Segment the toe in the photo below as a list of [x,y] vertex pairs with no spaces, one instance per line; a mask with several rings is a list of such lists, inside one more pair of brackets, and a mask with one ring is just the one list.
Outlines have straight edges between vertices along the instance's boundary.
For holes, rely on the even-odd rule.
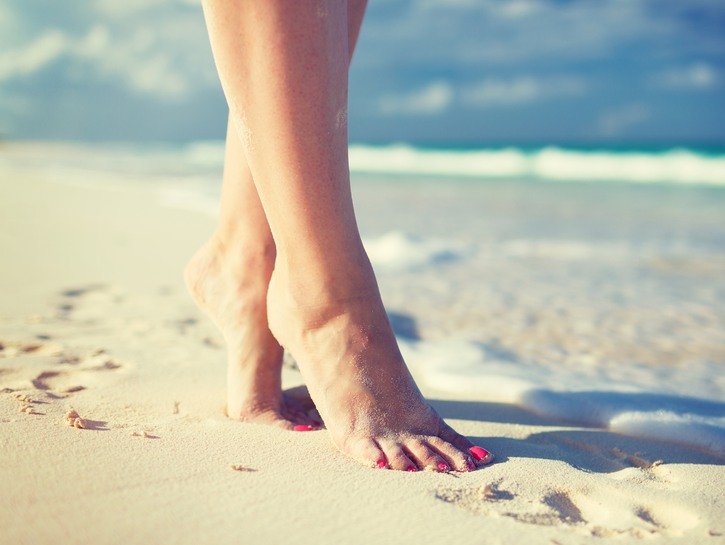
[[293,417],[295,421],[301,424],[307,424],[319,428],[323,427],[322,420],[312,401],[308,398],[306,402],[290,395],[284,395],[284,405]]
[[319,423],[314,420],[305,414],[294,411],[289,413],[288,419],[294,422],[299,425],[312,426],[310,427],[319,428]]
[[315,431],[315,428],[309,425],[307,425],[295,424],[293,428],[294,431],[301,432]]
[[410,457],[414,459],[418,467],[422,469],[437,471],[448,471],[453,467],[449,461],[442,456],[434,449],[424,441],[418,438],[413,438],[405,442],[405,448]]
[[458,433],[445,423],[442,423],[439,437],[445,441],[451,444],[460,451],[464,453],[478,465],[484,465],[493,461],[493,455],[487,450],[479,446],[475,445],[465,437]]
[[483,448],[479,446],[474,446],[468,450],[479,465],[484,465],[489,463],[493,461],[494,457],[492,453]]
[[247,412],[241,415],[238,419],[243,422],[247,422],[252,423],[268,425],[292,431],[298,426],[297,422],[286,414],[275,410],[264,410],[266,411],[254,412]]
[[463,452],[450,443],[436,436],[432,436],[427,438],[425,443],[427,447],[434,451],[440,456],[449,464],[451,468],[457,471],[470,471],[475,469],[475,463],[471,456],[468,452]]
[[442,422],[438,436],[445,441],[449,443],[462,452],[467,453],[470,448],[474,447],[474,444],[470,442],[467,438],[457,432],[444,422]]
[[345,446],[344,453],[366,466],[384,469],[389,467],[386,455],[376,442],[369,438],[358,440],[350,440],[346,441]]
[[321,427],[320,422],[311,417],[296,404],[285,401],[281,413],[284,418],[294,423],[295,426],[309,426],[316,429]]
[[382,449],[388,461],[389,467],[392,469],[404,471],[415,471],[422,468],[416,464],[406,452],[405,452],[403,444],[393,440],[387,439],[379,439],[378,443]]

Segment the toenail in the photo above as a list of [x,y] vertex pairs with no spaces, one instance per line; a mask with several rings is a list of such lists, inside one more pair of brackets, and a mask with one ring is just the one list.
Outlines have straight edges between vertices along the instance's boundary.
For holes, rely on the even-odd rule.
[[378,460],[376,464],[378,468],[384,468],[388,465],[387,464],[386,460],[380,459],[382,460]]
[[311,426],[307,425],[295,425],[293,429],[294,429],[294,431],[304,432],[308,431],[312,431],[315,429]]
[[441,471],[449,471],[450,469],[450,468],[446,463],[440,462],[437,464],[437,468]]
[[409,472],[416,472],[417,470],[416,466],[410,465],[406,467],[406,471]]
[[477,461],[482,461],[489,457],[490,453],[486,450],[479,446],[476,446],[469,448],[469,451],[472,455]]

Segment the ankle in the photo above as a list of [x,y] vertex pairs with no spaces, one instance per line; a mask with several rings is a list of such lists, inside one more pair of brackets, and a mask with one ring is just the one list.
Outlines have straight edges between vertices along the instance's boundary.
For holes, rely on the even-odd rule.
[[283,311],[287,317],[293,316],[304,321],[304,327],[312,327],[324,323],[338,315],[341,309],[349,310],[359,302],[364,302],[363,307],[370,308],[370,303],[381,303],[373,306],[382,306],[376,280],[369,261],[363,251],[362,256],[349,260],[341,260],[336,267],[324,267],[320,260],[311,266],[299,265],[290,267],[290,262],[278,257],[270,284],[269,295],[272,299],[268,303],[268,307]]
[[251,272],[256,276],[263,276],[268,279],[274,267],[276,252],[275,244],[271,237],[252,237],[246,232],[233,231],[226,229],[218,229],[212,235],[207,244],[211,251],[224,265],[225,269],[241,273]]

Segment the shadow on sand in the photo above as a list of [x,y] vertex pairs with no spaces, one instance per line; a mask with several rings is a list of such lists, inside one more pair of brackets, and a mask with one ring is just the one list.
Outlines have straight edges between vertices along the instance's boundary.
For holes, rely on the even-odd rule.
[[[665,463],[725,465],[725,457],[688,445],[682,445],[675,442],[627,436],[603,429],[591,428],[585,429],[579,424],[537,415],[515,405],[500,403],[429,399],[429,403],[445,418],[542,427],[556,427],[556,430],[533,433],[524,439],[519,439],[497,436],[485,436],[469,437],[472,442],[483,446],[495,454],[497,464],[512,458],[524,458],[560,460],[585,471],[601,473],[609,473],[628,467],[651,467],[659,461]],[[706,402],[702,407],[708,410],[719,410],[722,405]],[[609,392],[592,392],[596,394],[609,395]],[[660,396],[666,398],[673,396]]]

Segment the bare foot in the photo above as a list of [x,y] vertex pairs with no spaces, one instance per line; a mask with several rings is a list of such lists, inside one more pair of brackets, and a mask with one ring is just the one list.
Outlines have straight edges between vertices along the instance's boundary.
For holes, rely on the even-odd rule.
[[275,336],[295,357],[317,408],[336,445],[341,452],[369,466],[411,471],[426,469],[437,471],[469,471],[492,460],[491,454],[473,444],[446,424],[424,399],[403,361],[377,289],[371,269],[363,282],[368,288],[351,292],[353,296],[340,297],[345,288],[338,287],[349,279],[348,275],[339,275],[338,281],[326,283],[338,292],[332,299],[325,287],[318,291],[306,285],[303,289],[290,288],[289,276],[275,268],[268,292],[269,325]]
[[226,340],[228,361],[226,414],[231,418],[249,422],[269,424],[304,432],[320,423],[308,415],[301,402],[281,391],[281,371],[283,351],[268,328],[267,321],[266,296],[268,281],[274,264],[274,247],[245,247],[241,244],[227,244],[215,235],[195,254],[185,268],[184,277],[188,288],[198,306],[214,321]]

